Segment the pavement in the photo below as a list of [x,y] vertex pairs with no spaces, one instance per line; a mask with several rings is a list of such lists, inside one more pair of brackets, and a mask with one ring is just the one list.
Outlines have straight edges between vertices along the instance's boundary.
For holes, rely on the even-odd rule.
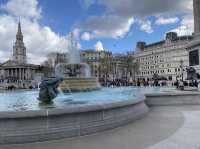
[[82,137],[67,139],[58,140],[43,142],[39,142],[26,144],[10,145],[1,145],[0,149],[69,149],[131,149],[200,149],[200,106],[175,106],[177,107],[169,106],[162,106],[160,107],[155,107],[151,108],[150,112],[145,117],[130,124],[119,128],[104,132],[92,135]]

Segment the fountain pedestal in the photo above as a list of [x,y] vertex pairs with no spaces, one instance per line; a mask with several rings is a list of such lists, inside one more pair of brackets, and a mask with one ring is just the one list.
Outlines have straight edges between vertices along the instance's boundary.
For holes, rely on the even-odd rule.
[[66,93],[71,92],[77,92],[88,91],[97,90],[101,88],[99,83],[97,79],[92,77],[88,78],[81,77],[81,78],[72,77],[70,78],[64,78],[63,82],[59,85],[60,89],[64,92]]
[[59,87],[62,91],[66,93],[71,92],[76,92],[89,91],[101,89],[100,84],[97,79],[98,78],[92,77],[91,76],[90,72],[90,68],[87,64],[83,63],[77,64],[72,64],[62,63],[57,65],[55,70],[56,72],[56,76],[59,77],[63,78],[63,80]]

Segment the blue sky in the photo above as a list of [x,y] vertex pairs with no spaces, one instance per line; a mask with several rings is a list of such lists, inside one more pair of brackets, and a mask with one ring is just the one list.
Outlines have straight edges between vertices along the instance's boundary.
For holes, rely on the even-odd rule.
[[[84,21],[91,16],[99,16],[103,14],[104,14],[105,8],[104,6],[100,5],[92,5],[87,9],[85,8],[84,3],[79,0],[59,0],[59,2],[58,2],[54,0],[44,0],[39,2],[43,10],[43,17],[41,21],[41,23],[42,23],[49,26],[56,32],[62,35],[67,34],[65,33],[69,32],[75,27]],[[128,51],[133,50],[137,41],[145,41],[149,43],[155,42],[163,39],[166,32],[167,32],[179,27],[181,22],[179,21],[178,21],[174,23],[167,25],[154,25],[154,32],[152,33],[148,33],[140,30],[138,25],[134,25],[136,26],[131,27],[130,31],[122,38],[116,39],[101,38],[95,39],[88,41],[80,41],[83,49],[93,48],[95,43],[100,40],[103,44],[105,49],[112,50],[110,51],[117,52],[124,52]],[[155,19],[151,18],[149,19],[152,21]]]
[[137,41],[144,41],[148,43],[156,42],[164,39],[165,33],[169,31],[175,31],[180,35],[192,34],[193,30],[192,4],[192,0],[139,0],[65,0],[0,0],[0,41],[3,41],[0,45],[0,61],[4,60],[11,55],[12,46],[15,38],[17,22],[19,17],[21,18],[22,26],[22,30],[24,34],[24,40],[30,60],[31,62],[40,56],[39,62],[43,61],[49,52],[65,52],[69,43],[67,38],[70,32],[74,33],[75,37],[79,44],[78,48],[85,49],[108,50],[116,53],[120,53],[133,50]]

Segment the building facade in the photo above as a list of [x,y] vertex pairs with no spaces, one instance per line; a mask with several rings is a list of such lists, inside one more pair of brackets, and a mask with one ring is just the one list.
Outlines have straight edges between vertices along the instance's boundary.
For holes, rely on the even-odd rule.
[[68,53],[64,53],[52,52],[53,53],[49,53],[47,56],[47,60],[43,63],[47,63],[45,65],[52,68],[55,68],[56,65],[60,63],[68,63],[69,61],[69,54]]
[[112,78],[112,72],[111,68],[112,62],[112,53],[108,51],[97,51],[90,49],[89,50],[85,50],[81,51],[81,61],[88,64],[89,65],[91,70],[91,74],[93,77],[102,78]]
[[113,75],[114,79],[127,79],[131,76],[130,75],[128,71],[128,55],[126,54],[114,54],[113,57]]
[[130,55],[128,54],[112,54],[111,52],[107,51],[101,51],[89,50],[85,50],[81,52],[81,57],[83,62],[88,64],[89,65],[91,69],[91,73],[93,77],[96,77],[100,79],[107,79],[111,81],[116,80],[127,80],[127,81],[132,77],[130,71],[132,70],[128,69],[132,66],[129,67],[129,62],[128,60]]
[[5,62],[0,65],[0,74],[1,82],[0,86],[4,88],[11,86],[14,88],[27,88],[32,87],[35,85],[33,79],[34,81],[34,78],[40,69],[40,66],[27,63],[26,50],[26,48],[23,41],[23,35],[21,29],[21,25],[19,21],[18,25],[18,29],[16,37],[16,41],[13,47],[13,50],[12,59],[9,60]]
[[144,42],[138,42],[136,47],[136,51],[134,55],[134,56],[136,60],[139,64],[139,70],[135,77],[138,79],[152,79],[155,74],[156,74],[165,78],[169,80],[175,80],[178,78],[186,78],[186,74],[185,69],[189,64],[188,51],[187,53],[186,47],[188,44],[193,38],[192,36],[178,36],[177,33],[172,32],[168,32],[166,36],[165,40],[151,44],[148,44],[148,45]]
[[200,74],[200,1],[198,0],[193,0],[194,16],[194,32],[193,37],[194,39],[188,44],[187,49],[189,53],[189,66],[195,68],[196,72]]

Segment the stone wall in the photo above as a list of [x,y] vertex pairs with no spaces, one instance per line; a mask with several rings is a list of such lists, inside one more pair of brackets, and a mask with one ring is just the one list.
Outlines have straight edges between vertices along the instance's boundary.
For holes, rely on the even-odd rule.
[[0,144],[21,143],[43,141],[65,138],[73,137],[82,136],[103,131],[118,127],[126,124],[142,117],[148,112],[148,108],[144,102],[144,97],[141,97],[141,99],[135,100],[131,100],[120,102],[101,105],[75,106],[77,107],[66,107],[65,109],[61,109],[41,110],[37,111],[15,112],[1,112],[0,115]]
[[146,101],[145,101],[147,105],[151,107],[154,106],[175,106],[192,105],[200,105],[200,93],[198,92],[184,91],[180,92],[182,91],[175,93],[168,93],[150,94],[146,94]]

